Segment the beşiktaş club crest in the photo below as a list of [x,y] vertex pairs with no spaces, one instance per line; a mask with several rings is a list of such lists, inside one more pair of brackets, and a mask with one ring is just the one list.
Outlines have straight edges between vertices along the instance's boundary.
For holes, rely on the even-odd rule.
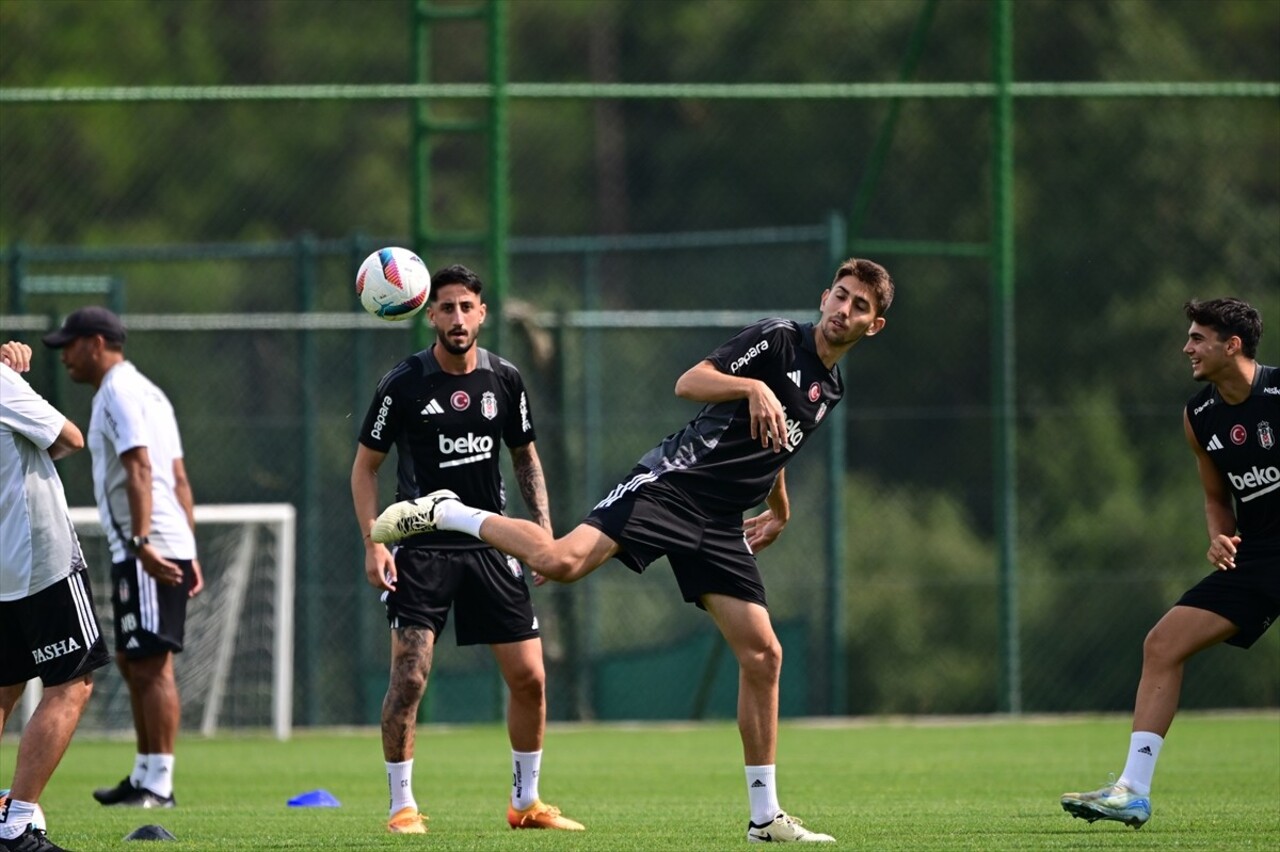
[[487,391],[482,394],[481,403],[481,413],[486,419],[493,420],[497,415],[497,409],[496,396],[492,391]]
[[1263,448],[1269,450],[1275,445],[1275,438],[1271,427],[1268,421],[1263,421],[1258,424],[1257,430],[1258,440]]

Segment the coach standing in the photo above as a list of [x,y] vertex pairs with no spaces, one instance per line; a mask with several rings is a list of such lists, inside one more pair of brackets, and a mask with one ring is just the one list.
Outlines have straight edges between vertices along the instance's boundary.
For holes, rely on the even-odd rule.
[[180,702],[173,666],[173,654],[183,649],[187,600],[200,592],[203,582],[195,548],[193,498],[184,465],[181,441],[173,409],[165,394],[124,357],[125,328],[118,317],[106,308],[91,306],[70,313],[60,328],[43,337],[45,344],[61,351],[61,359],[72,381],[95,386],[88,440],[92,457],[95,498],[112,553],[112,595],[117,662],[129,690],[137,742],[134,771],[115,787],[96,790],[93,795],[101,804],[173,808],[174,747],[180,722]]

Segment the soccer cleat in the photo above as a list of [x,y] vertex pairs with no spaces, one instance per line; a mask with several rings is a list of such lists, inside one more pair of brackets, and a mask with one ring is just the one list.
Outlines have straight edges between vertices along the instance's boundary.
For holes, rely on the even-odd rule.
[[48,839],[45,831],[29,824],[24,832],[13,838],[0,838],[0,850],[7,852],[69,852],[62,847],[58,846]]
[[119,804],[127,798],[136,790],[129,777],[126,777],[114,787],[108,788],[99,788],[93,791],[93,798],[102,804],[107,806]]
[[399,810],[388,820],[387,827],[389,832],[401,834],[427,834],[426,822],[428,818],[420,813],[416,808],[409,806]]
[[438,504],[446,500],[459,500],[455,493],[446,489],[439,489],[417,499],[397,502],[387,507],[377,518],[370,534],[371,540],[377,543],[388,544],[398,542],[410,536],[435,530],[438,516]]
[[1113,783],[1094,791],[1079,793],[1065,793],[1061,798],[1061,804],[1064,810],[1076,818],[1082,818],[1091,823],[1098,820],[1111,820],[1121,822],[1139,830],[1151,817],[1150,797],[1137,795],[1120,783]]
[[125,798],[116,803],[120,806],[148,809],[170,809],[176,807],[176,799],[174,795],[161,796],[146,788],[134,786]]
[[553,829],[573,831],[582,831],[586,828],[581,824],[562,815],[559,808],[545,804],[540,801],[535,801],[529,808],[522,810],[516,810],[513,805],[508,804],[507,819],[508,823],[512,829]]
[[832,843],[836,841],[832,836],[810,831],[804,828],[801,820],[790,816],[784,812],[780,812],[773,821],[762,825],[757,825],[749,821],[747,836],[748,842],[821,842]]

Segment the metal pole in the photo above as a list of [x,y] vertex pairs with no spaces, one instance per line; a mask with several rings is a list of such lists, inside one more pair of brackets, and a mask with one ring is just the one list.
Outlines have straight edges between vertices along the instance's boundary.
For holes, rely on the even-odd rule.
[[1013,0],[992,0],[993,70],[996,93],[993,103],[993,139],[992,330],[992,347],[995,515],[1000,552],[999,574],[1000,684],[999,708],[1014,715],[1021,712],[1020,642],[1018,620],[1016,482],[1015,361],[1016,355],[1014,303],[1015,277],[1013,215],[1013,39]]
[[[828,490],[826,552],[826,619],[828,672],[827,711],[830,715],[844,715],[847,711],[847,663],[845,653],[845,592],[844,569],[846,509],[845,493],[847,466],[847,419],[849,408],[841,405],[838,415],[833,415],[828,440],[828,469],[831,479]],[[828,218],[829,233],[828,244],[829,269],[834,270],[847,251],[849,236],[846,219],[834,210]]]
[[504,308],[510,284],[510,265],[508,253],[509,211],[509,159],[507,72],[507,0],[490,0],[489,53],[490,80],[493,93],[489,103],[490,193],[490,222],[489,245],[493,296],[488,301],[496,320],[491,332],[493,349],[501,354],[504,350],[506,322]]
[[[303,641],[297,646],[307,649],[302,674],[302,689],[305,724],[313,725],[320,722],[317,711],[323,704],[319,683],[321,667],[320,638],[324,634],[321,607],[322,567],[324,563],[321,546],[323,527],[320,516],[321,506],[318,472],[321,467],[317,430],[319,405],[318,351],[315,330],[302,330],[300,344],[301,439],[300,460],[301,513],[304,626]],[[308,234],[297,239],[295,263],[299,297],[298,309],[300,313],[310,313],[315,309],[316,259],[315,239]]]

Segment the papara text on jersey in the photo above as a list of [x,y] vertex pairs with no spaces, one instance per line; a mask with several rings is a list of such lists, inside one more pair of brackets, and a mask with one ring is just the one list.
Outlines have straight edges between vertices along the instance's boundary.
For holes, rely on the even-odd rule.
[[381,430],[386,425],[386,421],[392,401],[391,396],[385,396],[383,400],[377,417],[371,431],[371,437],[381,440]]
[[753,359],[758,355],[768,349],[768,340],[763,340],[756,345],[751,347],[746,353],[734,361],[730,366],[730,372],[736,374],[740,368],[744,367]]

